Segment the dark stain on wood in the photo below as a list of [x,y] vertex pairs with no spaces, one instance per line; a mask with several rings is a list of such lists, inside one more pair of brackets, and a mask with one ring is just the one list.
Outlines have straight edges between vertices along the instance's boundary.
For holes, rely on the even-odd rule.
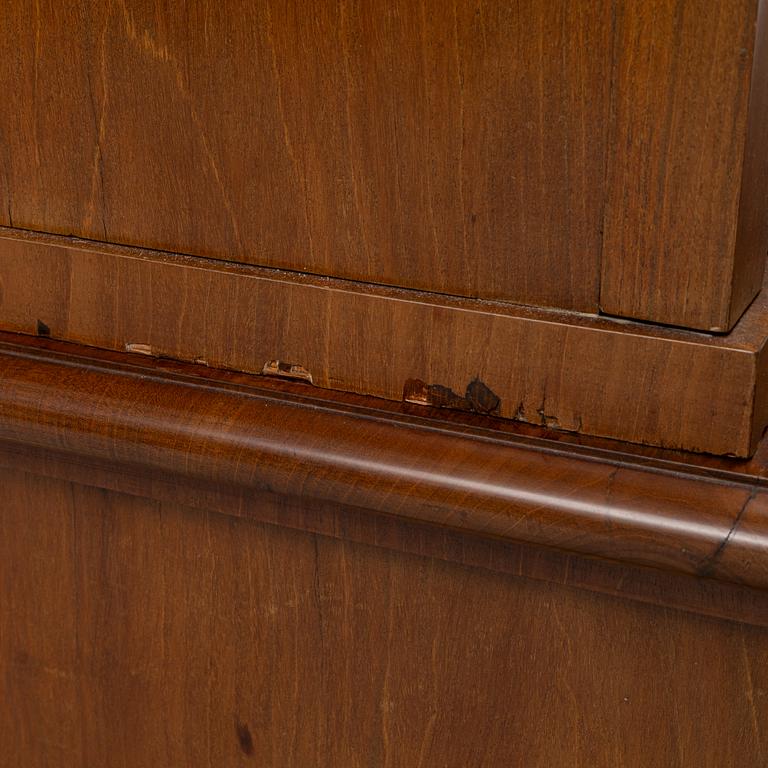
[[501,403],[500,398],[485,384],[478,378],[474,378],[468,385],[463,397],[449,388],[438,384],[428,384],[419,379],[408,379],[404,385],[403,396],[405,402],[428,406],[475,412],[481,414],[490,415],[498,413]]
[[495,413],[499,410],[500,402],[500,398],[485,384],[479,378],[475,378],[468,385],[466,391],[466,399],[473,411],[484,414],[491,414]]
[[253,755],[254,751],[253,739],[251,733],[247,724],[238,721],[236,724],[236,729],[238,742],[243,753],[249,756]]
[[38,319],[36,325],[36,329],[38,337],[39,336],[49,337],[51,334],[50,327],[46,324]]

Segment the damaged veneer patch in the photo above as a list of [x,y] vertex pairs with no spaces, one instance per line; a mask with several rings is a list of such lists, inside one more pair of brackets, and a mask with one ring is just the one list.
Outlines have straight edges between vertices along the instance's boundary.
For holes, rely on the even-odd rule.
[[142,343],[125,343],[124,350],[130,353],[139,354],[156,358],[176,359],[185,360],[194,364],[208,366],[208,361],[204,357],[186,358],[181,357],[175,358],[148,344]]
[[265,363],[262,370],[262,375],[280,377],[295,380],[301,380],[313,384],[312,374],[303,366],[290,363],[286,363],[279,360],[270,360]]
[[494,415],[498,414],[501,402],[500,398],[484,383],[477,377],[469,383],[463,397],[449,388],[438,384],[428,384],[419,379],[408,379],[404,386],[403,401],[420,405],[460,410],[489,415]]
[[126,352],[140,354],[148,356],[158,356],[150,345],[142,343],[127,343],[123,346]]
[[[419,379],[408,379],[404,385],[403,401],[419,405],[465,411],[486,415],[499,415],[501,403],[500,398],[483,382],[478,377],[469,383],[463,396],[449,388],[438,384],[428,384]],[[536,409],[537,419],[527,419],[524,403],[520,402],[512,420],[528,423],[544,427],[550,430],[561,430],[565,429],[579,433],[583,431],[581,416],[576,416],[578,424],[571,428],[563,427],[557,416],[546,413],[546,394],[544,394],[540,408]]]

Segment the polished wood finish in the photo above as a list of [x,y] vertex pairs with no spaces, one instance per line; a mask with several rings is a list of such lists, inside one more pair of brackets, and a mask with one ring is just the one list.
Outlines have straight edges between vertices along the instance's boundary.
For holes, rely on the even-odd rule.
[[436,292],[624,316],[703,329],[729,330],[760,287],[768,240],[766,225],[768,98],[765,3],[754,0],[687,0],[488,3],[458,0],[444,10],[413,2],[311,3],[184,2],[180,7],[142,0],[5,3],[0,41],[0,81],[9,83],[0,106],[0,132],[6,149],[0,165],[0,224]]
[[180,5],[133,0],[30,4],[17,0],[5,3],[0,47],[0,81],[10,83],[0,106],[0,135],[4,136],[6,203],[0,209],[1,224],[427,290],[596,311],[610,76],[611,27],[609,0],[525,2],[519,6],[459,0],[445,7],[402,0],[347,2],[185,2]]
[[680,766],[763,765],[768,734],[768,442],[748,461],[686,455],[554,432],[468,410],[450,411],[333,392],[295,381],[5,334],[0,339],[0,617],[0,766],[166,765],[429,765],[648,766]]
[[414,379],[450,390],[461,399],[476,378],[501,400],[495,411],[502,416],[565,430],[675,448],[745,456],[754,450],[768,420],[768,367],[764,345],[768,328],[768,293],[761,295],[731,334],[721,337],[563,313],[476,302],[199,259],[3,229],[0,238],[0,328],[34,334],[38,332],[99,347],[132,350],[258,373],[272,360],[301,366],[317,385],[401,400],[407,381]]
[[756,25],[753,54],[753,68],[750,92],[750,103],[743,163],[741,188],[735,247],[735,258],[729,327],[737,321],[741,306],[746,306],[755,292],[755,287],[764,268],[768,246],[768,135],[768,41],[768,2],[760,0]]
[[731,0],[714,3],[707,0],[616,3],[616,45],[621,54],[614,57],[612,99],[613,120],[609,143],[600,305],[609,314],[722,332],[731,329],[759,289],[768,246],[768,163],[765,148],[768,141],[768,14],[765,1]]
[[[288,496],[296,495],[426,522],[473,533],[731,581],[761,588],[768,587],[768,519],[755,512],[768,496],[768,479],[756,473],[748,478],[705,477],[679,467],[634,463],[625,458],[566,453],[558,446],[522,443],[502,434],[451,429],[449,425],[346,406],[324,404],[308,394],[289,397],[259,390],[254,382],[236,383],[89,357],[5,343],[0,344],[0,440],[73,455],[86,464],[105,462],[178,477],[180,482],[196,481]],[[750,535],[736,536],[743,517],[750,520]],[[720,572],[724,556],[729,566]]]
[[50,766],[248,765],[293,766],[567,766],[623,767],[764,765],[768,717],[767,629],[604,596],[555,583],[528,579],[303,532],[0,469],[4,498],[0,513],[0,654],[5,692],[0,701],[0,766]]
[[489,570],[500,574],[555,583],[627,600],[667,607],[768,628],[768,598],[766,590],[708,576],[615,560],[580,555],[561,550],[449,527],[395,515],[373,513],[366,509],[313,499],[309,505],[305,499],[192,478],[181,479],[170,474],[90,458],[87,462],[74,455],[0,440],[0,468],[75,483],[210,512],[252,520],[347,541]]
[[7,1],[0,17],[0,187],[0,767],[310,766],[687,768],[768,765],[768,439],[768,290],[757,298],[768,243],[768,0],[455,1],[443,8],[400,0],[278,2],[125,0]]

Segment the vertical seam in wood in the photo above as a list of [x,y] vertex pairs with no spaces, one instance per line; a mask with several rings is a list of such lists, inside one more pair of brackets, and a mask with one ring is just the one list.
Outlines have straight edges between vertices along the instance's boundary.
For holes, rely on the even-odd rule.
[[604,154],[603,184],[600,244],[596,274],[597,286],[597,313],[602,315],[602,299],[603,275],[605,240],[609,180],[610,154],[615,128],[615,85],[617,64],[616,59],[616,32],[617,28],[616,15],[616,3],[611,3],[611,53],[610,57],[611,67],[608,98],[608,113],[606,143],[606,150]]

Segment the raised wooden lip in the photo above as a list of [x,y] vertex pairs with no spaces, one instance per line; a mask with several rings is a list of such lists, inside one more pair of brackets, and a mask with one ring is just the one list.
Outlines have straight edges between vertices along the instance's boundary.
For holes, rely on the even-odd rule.
[[499,416],[581,434],[719,455],[750,456],[768,419],[768,354],[765,345],[768,322],[768,292],[762,292],[730,335],[719,336],[598,317],[398,289],[33,232],[0,228],[0,329],[34,335],[40,321],[55,338],[112,350],[133,348],[181,360],[204,360],[214,367],[259,373],[270,359],[301,366],[322,387],[399,400],[408,381],[417,379],[462,393],[477,377],[499,397]]
[[762,479],[711,477],[687,469],[630,461],[626,455],[570,451],[561,444],[405,418],[358,406],[348,407],[223,380],[208,371],[206,379],[195,375],[194,366],[177,365],[174,372],[129,356],[47,348],[3,335],[0,348],[0,440],[94,461],[164,473],[175,477],[340,504],[502,540],[517,541],[590,556],[643,565],[762,588],[768,587],[768,489]]

